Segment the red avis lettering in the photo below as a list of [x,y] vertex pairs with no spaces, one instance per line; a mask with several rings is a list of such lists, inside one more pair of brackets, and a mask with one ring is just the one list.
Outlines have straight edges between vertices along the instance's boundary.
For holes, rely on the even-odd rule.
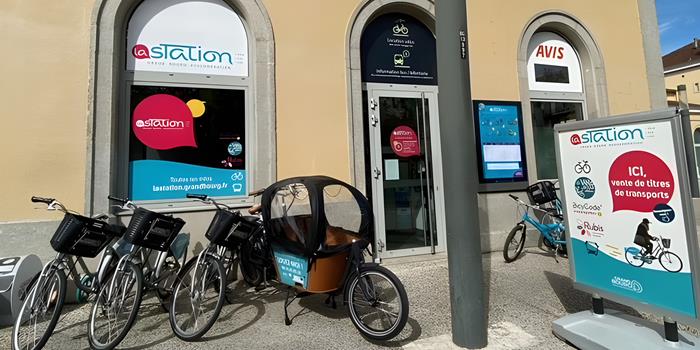
[[609,173],[610,188],[613,201],[613,212],[620,210],[627,210],[641,212],[652,212],[655,206],[659,204],[668,204],[674,192],[675,182],[670,169],[664,161],[654,154],[643,151],[631,151],[621,155],[612,163]]
[[536,56],[537,57],[556,59],[564,59],[564,47],[559,47],[543,45],[539,45],[537,49]]

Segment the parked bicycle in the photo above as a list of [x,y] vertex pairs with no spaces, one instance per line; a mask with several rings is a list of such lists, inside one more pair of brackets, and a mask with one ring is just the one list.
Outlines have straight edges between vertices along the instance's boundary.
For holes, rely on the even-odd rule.
[[[521,253],[525,245],[527,226],[528,223],[540,233],[543,244],[553,251],[556,260],[557,254],[566,255],[565,227],[563,223],[563,217],[561,203],[556,194],[556,188],[553,182],[549,181],[540,181],[528,187],[527,191],[531,204],[525,203],[516,196],[509,194],[509,197],[518,203],[518,207],[523,213],[521,221],[516,224],[509,233],[505,241],[503,251],[504,260],[509,263],[515,261]],[[533,215],[529,215],[532,210]],[[539,215],[541,219],[536,216]]]
[[683,267],[683,263],[679,256],[669,250],[671,245],[671,240],[660,236],[653,238],[654,248],[651,252],[644,252],[644,255],[639,247],[625,247],[625,258],[629,264],[636,267],[640,267],[646,264],[651,264],[654,260],[658,260],[660,264],[666,271],[675,273],[680,271]]
[[259,228],[255,230],[241,246],[240,257],[241,271],[245,280],[253,285],[265,287],[271,279],[288,286],[284,308],[286,326],[291,324],[287,309],[296,298],[322,293],[329,294],[326,303],[336,308],[335,297],[341,293],[353,323],[363,336],[376,340],[388,340],[399,334],[407,322],[409,309],[408,299],[402,283],[391,271],[375,263],[366,262],[363,252],[372,255],[368,248],[373,234],[372,213],[367,200],[358,190],[338,180],[321,176],[313,176],[282,180],[265,189],[250,195],[262,195],[261,205],[251,208],[251,213],[260,215]]
[[176,336],[184,340],[191,341],[199,339],[213,326],[219,315],[224,302],[230,294],[227,287],[234,279],[239,246],[257,226],[255,217],[243,217],[239,212],[224,204],[217,202],[206,195],[188,194],[186,198],[193,198],[216,207],[216,213],[204,235],[210,242],[206,248],[186,263],[178,275],[173,294],[169,317],[171,327]]
[[[107,245],[123,233],[125,228],[107,223],[108,215],[102,214],[92,217],[86,217],[69,210],[55,198],[45,198],[33,196],[30,200],[35,203],[43,203],[47,205],[47,210],[57,210],[64,213],[64,217],[50,241],[52,247],[57,253],[56,257],[45,265],[41,271],[30,283],[21,308],[14,324],[12,336],[12,346],[13,350],[28,349],[41,349],[52,335],[64,305],[66,295],[67,275],[72,278],[78,290],[88,294],[95,293],[102,284],[104,277],[112,272],[116,264],[116,251]],[[94,273],[89,270],[83,258],[95,258],[99,253],[104,251],[97,269]],[[82,269],[82,276],[77,269]]]
[[[100,287],[90,313],[90,317],[87,327],[90,346],[94,349],[112,349],[120,343],[134,324],[145,291],[155,290],[162,306],[169,305],[169,299],[181,265],[177,258],[178,253],[173,253],[171,246],[185,222],[181,219],[150,211],[137,206],[131,201],[110,196],[109,199],[121,203],[122,207],[132,209],[133,215],[123,238],[128,244],[128,252],[120,258],[115,269]],[[188,236],[180,235],[178,251],[186,251]]]

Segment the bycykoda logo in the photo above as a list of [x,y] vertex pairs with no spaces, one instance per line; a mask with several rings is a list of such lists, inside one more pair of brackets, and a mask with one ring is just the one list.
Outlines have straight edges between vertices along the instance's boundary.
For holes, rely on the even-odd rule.
[[578,203],[574,201],[572,204],[572,208],[574,213],[596,216],[602,216],[602,204],[582,203]]
[[581,198],[585,199],[589,199],[593,197],[595,193],[596,188],[592,180],[586,177],[581,177],[576,180],[575,184],[575,188],[576,192]]
[[190,45],[164,44],[160,44],[156,46],[149,47],[142,44],[136,44],[132,49],[132,55],[137,59],[151,59],[177,61],[201,62],[225,64],[231,65],[233,60],[231,53],[204,49],[200,46]]
[[619,288],[634,292],[639,294],[643,292],[643,288],[641,284],[637,281],[623,278],[622,277],[614,276],[611,280],[612,285]]
[[189,107],[181,100],[177,97],[166,94],[155,94],[147,97],[140,102],[134,110],[133,114],[132,129],[136,137],[146,146],[158,150],[165,150],[183,146],[198,147],[195,141],[193,123],[193,113]]
[[631,129],[609,128],[604,128],[606,129],[589,130],[581,134],[573,134],[570,139],[571,143],[574,145],[588,144],[611,143],[617,142],[624,143],[628,143],[632,141],[638,141],[646,139],[645,138],[643,129],[637,128]]

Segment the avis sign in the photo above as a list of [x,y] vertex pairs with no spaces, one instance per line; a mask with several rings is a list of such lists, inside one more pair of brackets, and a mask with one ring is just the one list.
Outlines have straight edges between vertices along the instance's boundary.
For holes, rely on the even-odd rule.
[[[676,143],[683,142],[679,132],[679,119],[672,119],[673,112],[666,119],[655,116],[648,121],[639,117],[623,123],[616,120],[630,120],[630,117],[562,124],[555,127],[561,190],[564,195],[563,209],[565,214],[572,274],[576,283],[587,291],[599,293],[612,300],[641,307],[652,306],[666,314],[695,319],[698,314],[694,284],[693,254],[697,249],[695,238],[693,213],[689,209],[688,189],[682,191],[682,186],[687,186],[687,174],[679,164]],[[642,255],[643,244],[634,238],[642,222],[649,222],[648,233],[657,240],[650,241],[654,248],[653,254]],[[586,127],[589,123],[598,127]]]

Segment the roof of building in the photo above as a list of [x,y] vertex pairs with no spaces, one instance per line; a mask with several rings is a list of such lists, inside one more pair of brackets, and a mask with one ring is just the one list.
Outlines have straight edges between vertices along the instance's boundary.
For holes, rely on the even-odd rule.
[[662,57],[663,63],[664,73],[671,73],[680,70],[700,66],[700,39],[695,39],[694,41]]

